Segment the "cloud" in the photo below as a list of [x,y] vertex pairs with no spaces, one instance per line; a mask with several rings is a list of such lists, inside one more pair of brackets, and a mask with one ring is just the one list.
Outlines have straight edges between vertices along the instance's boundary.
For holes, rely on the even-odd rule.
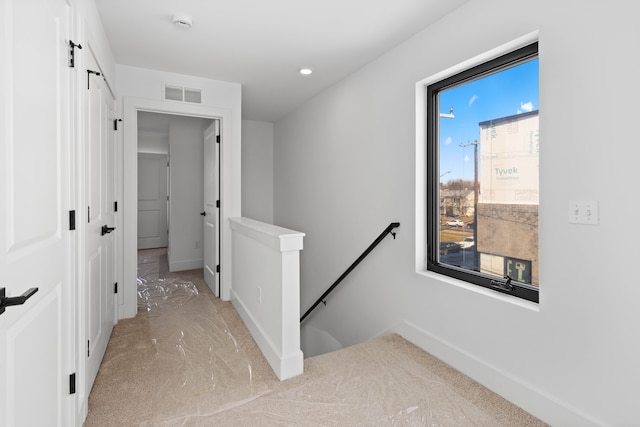
[[470,160],[469,156],[467,155],[465,155],[464,160],[464,162],[469,162]]
[[520,109],[518,109],[518,113],[527,112],[529,112],[533,110],[533,104],[530,100],[529,102],[520,104]]
[[471,106],[478,98],[478,96],[474,94],[471,98],[468,103],[468,107],[472,107]]
[[444,142],[445,145],[449,145],[453,142],[452,141],[451,137],[447,137]]

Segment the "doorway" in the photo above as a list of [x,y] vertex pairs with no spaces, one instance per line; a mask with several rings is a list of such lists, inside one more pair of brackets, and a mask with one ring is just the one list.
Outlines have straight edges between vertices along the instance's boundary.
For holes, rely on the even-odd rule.
[[[231,298],[231,231],[228,218],[241,216],[240,207],[241,194],[240,183],[240,138],[232,134],[232,113],[230,109],[128,97],[124,97],[123,183],[124,206],[137,206],[137,193],[138,167],[137,163],[138,119],[138,112],[162,113],[187,118],[218,119],[220,123],[220,199],[224,201],[219,208],[220,222],[220,249],[219,296],[225,301]],[[125,209],[123,213],[124,240],[123,245],[123,301],[119,313],[119,318],[134,317],[137,311],[136,279],[137,275],[137,209]],[[178,194],[177,189],[170,188],[169,204],[176,201],[171,199],[173,194]],[[172,226],[169,225],[169,247],[172,248]],[[175,173],[172,166],[170,166],[171,174]],[[170,165],[174,160],[170,154]],[[198,215],[203,206],[195,213]],[[169,223],[173,222],[172,214]]]
[[166,247],[170,272],[202,268],[204,263],[204,250],[209,244],[203,236],[204,232],[201,212],[205,203],[203,198],[206,164],[203,160],[204,146],[203,142],[205,130],[209,129],[215,120],[206,118],[138,111],[138,249],[161,248]]

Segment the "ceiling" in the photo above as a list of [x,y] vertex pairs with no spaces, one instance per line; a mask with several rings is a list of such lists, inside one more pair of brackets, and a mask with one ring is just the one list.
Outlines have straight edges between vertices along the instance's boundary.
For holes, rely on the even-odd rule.
[[[175,0],[95,0],[96,4],[117,63],[138,67],[191,75],[242,84],[242,119],[274,122],[299,105],[441,18],[468,0]],[[187,14],[194,21],[191,29],[180,28],[172,24],[172,16],[181,13]],[[315,72],[310,76],[301,76],[298,71],[303,67],[310,67]]]

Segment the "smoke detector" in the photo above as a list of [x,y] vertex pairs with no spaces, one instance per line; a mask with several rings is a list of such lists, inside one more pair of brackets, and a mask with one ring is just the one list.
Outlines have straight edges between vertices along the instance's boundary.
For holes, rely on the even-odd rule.
[[192,26],[192,18],[185,14],[177,14],[173,16],[172,21],[176,26],[185,29],[190,29]]

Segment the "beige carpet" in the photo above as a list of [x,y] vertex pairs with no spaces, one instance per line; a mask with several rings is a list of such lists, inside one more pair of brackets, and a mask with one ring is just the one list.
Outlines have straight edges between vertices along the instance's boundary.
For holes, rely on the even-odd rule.
[[546,425],[395,334],[335,352],[305,360],[304,375],[282,382],[278,381],[231,304],[216,299],[203,282],[201,269],[173,274],[166,272],[166,256],[162,250],[140,251],[139,262],[139,313],[135,318],[121,321],[115,327],[89,400],[89,412],[85,426],[384,426],[539,426]]

